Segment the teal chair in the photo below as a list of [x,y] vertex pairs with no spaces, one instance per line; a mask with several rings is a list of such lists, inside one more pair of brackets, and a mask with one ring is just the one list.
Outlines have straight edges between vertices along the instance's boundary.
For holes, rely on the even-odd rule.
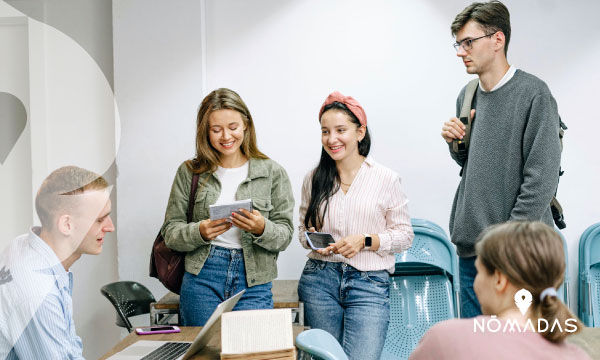
[[414,227],[412,228],[417,227],[428,228],[432,230],[438,231],[439,233],[445,237],[447,237],[446,233],[445,232],[442,228],[442,227],[435,223],[431,221],[424,219],[416,218],[412,218],[411,221],[411,225]]
[[296,339],[296,347],[306,354],[325,360],[348,360],[348,359],[341,346],[333,336],[326,331],[319,329],[312,329],[301,332]]
[[581,236],[579,246],[579,296],[578,300],[579,310],[579,317],[586,326],[591,327],[600,327],[600,222],[589,227]]
[[381,359],[407,359],[417,345],[420,339],[429,328],[438,322],[454,318],[459,316],[459,301],[458,260],[454,247],[446,236],[437,229],[420,226],[412,226],[415,233],[412,247],[403,253],[397,254],[394,274],[390,278],[390,323]]
[[569,273],[568,249],[566,240],[565,239],[561,232],[557,230],[557,231],[561,238],[563,242],[564,253],[565,259],[565,271],[564,278],[563,282],[557,291],[562,297],[563,303],[567,305],[568,308],[570,308],[569,291],[570,278]]

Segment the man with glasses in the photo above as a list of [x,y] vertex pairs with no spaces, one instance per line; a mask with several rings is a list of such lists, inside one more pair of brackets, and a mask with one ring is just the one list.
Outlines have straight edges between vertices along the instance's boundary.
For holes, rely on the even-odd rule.
[[456,116],[443,124],[441,135],[449,145],[451,157],[462,167],[461,180],[454,198],[449,225],[452,241],[456,244],[459,260],[462,317],[473,317],[481,314],[480,306],[472,287],[476,276],[475,261],[475,244],[480,233],[489,225],[515,220],[540,220],[553,227],[553,220],[550,203],[557,187],[560,162],[559,119],[556,102],[546,84],[540,79],[509,64],[506,57],[511,32],[509,12],[505,5],[498,1],[492,1],[485,3],[473,3],[457,15],[451,26],[452,35],[456,38],[455,48],[469,74],[477,74],[479,81],[471,105],[472,122],[467,153],[459,154],[453,149],[452,142],[465,140],[466,126],[458,119],[465,97],[466,85],[457,97]]

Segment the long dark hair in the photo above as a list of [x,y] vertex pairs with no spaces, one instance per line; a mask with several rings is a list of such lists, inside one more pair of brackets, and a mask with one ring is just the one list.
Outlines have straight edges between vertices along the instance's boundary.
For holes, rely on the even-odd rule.
[[[339,190],[340,183],[340,179],[335,162],[323,148],[318,166],[314,169],[312,178],[311,195],[304,221],[305,228],[314,227],[318,230],[322,227],[324,216],[327,211],[330,197]],[[343,103],[338,102],[334,102],[324,107],[323,114],[330,110],[344,112],[356,126],[360,127],[361,125],[358,119]],[[370,153],[371,142],[370,135],[367,127],[362,141],[358,142],[358,150],[360,155],[365,157]],[[322,212],[319,210],[323,208]]]

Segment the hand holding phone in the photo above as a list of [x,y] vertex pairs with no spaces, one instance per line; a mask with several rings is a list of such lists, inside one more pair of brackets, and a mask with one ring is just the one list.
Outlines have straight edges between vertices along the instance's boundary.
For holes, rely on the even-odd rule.
[[160,334],[167,333],[177,333],[181,331],[179,327],[175,326],[153,326],[151,327],[142,327],[136,328],[136,333],[139,335]]
[[331,234],[327,233],[315,232],[305,232],[305,237],[306,235],[307,242],[312,249],[315,250],[326,248],[331,244],[336,242],[335,241]]

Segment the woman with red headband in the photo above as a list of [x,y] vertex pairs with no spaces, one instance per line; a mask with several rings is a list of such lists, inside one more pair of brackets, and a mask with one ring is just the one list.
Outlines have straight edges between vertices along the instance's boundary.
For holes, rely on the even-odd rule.
[[310,250],[305,231],[330,233],[335,242],[326,247],[311,251],[301,277],[298,289],[300,300],[304,302],[306,325],[328,331],[340,342],[350,359],[379,359],[385,341],[389,320],[389,274],[393,272],[395,262],[394,253],[403,251],[410,247],[414,236],[410,223],[406,197],[402,191],[400,177],[393,171],[375,162],[369,155],[371,143],[365,111],[359,103],[351,97],[335,92],[327,97],[319,112],[323,148],[318,166],[307,174],[303,182],[299,234],[301,245]]

